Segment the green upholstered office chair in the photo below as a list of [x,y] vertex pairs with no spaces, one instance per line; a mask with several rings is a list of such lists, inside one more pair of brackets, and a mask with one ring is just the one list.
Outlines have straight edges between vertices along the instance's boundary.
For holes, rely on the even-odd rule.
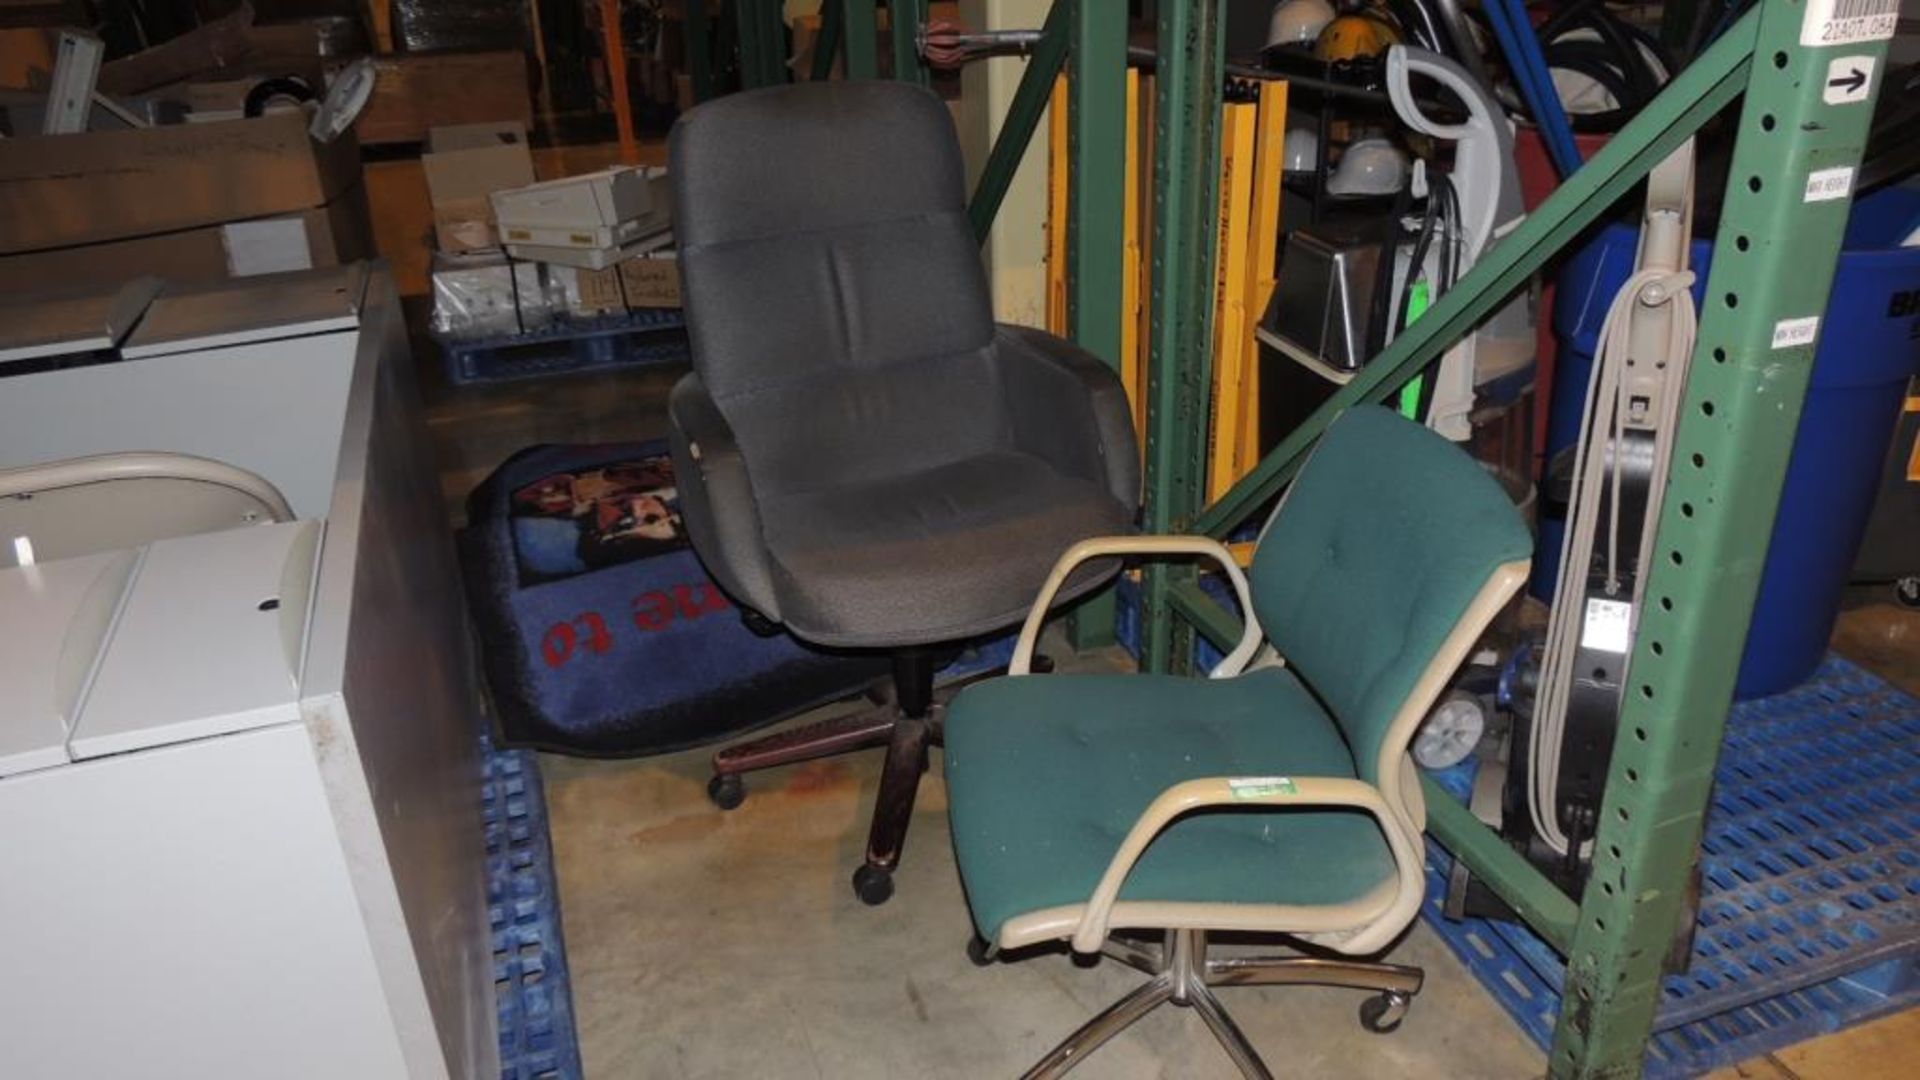
[[[999,950],[1066,938],[1077,953],[1102,952],[1147,972],[1152,980],[1083,1026],[1027,1074],[1055,1077],[1163,1001],[1194,1007],[1247,1076],[1267,1077],[1266,1067],[1210,991],[1213,986],[1318,983],[1374,990],[1360,1014],[1371,1029],[1392,1030],[1422,983],[1418,968],[1318,957],[1207,957],[1209,931],[1271,932],[1346,956],[1367,957],[1388,947],[1415,918],[1422,899],[1424,803],[1407,747],[1416,727],[1498,611],[1513,597],[1527,575],[1532,540],[1503,489],[1458,447],[1383,408],[1353,408],[1332,425],[1262,534],[1250,572],[1243,575],[1220,543],[1199,537],[1130,537],[1084,541],[1063,556],[1026,625],[1009,676],[961,692],[948,713],[946,764],[955,852],[978,933],[975,958],[985,963]],[[1247,616],[1244,638],[1207,679],[1119,674],[1029,676],[1025,673],[1052,589],[1079,560],[1118,553],[1210,557],[1224,569]],[[1161,948],[1110,937],[1115,931],[1165,931]]]

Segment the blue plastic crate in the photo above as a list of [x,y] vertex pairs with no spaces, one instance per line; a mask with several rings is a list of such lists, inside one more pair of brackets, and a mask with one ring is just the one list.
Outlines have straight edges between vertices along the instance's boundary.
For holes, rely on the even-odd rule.
[[636,309],[628,314],[601,318],[564,320],[527,333],[466,340],[442,340],[441,345],[447,379],[455,385],[509,380],[620,367],[686,361],[689,355],[683,312],[678,309]]
[[580,1080],[583,1074],[571,1003],[570,984],[544,797],[536,757],[529,751],[484,749],[483,787],[487,880],[503,1080]]
[[[1735,705],[1729,718],[1701,848],[1702,890],[1693,955],[1688,972],[1667,978],[1647,1061],[1648,1076],[1695,1075],[1920,1002],[1920,701],[1845,660],[1830,655],[1810,681],[1792,691]],[[1450,860],[1444,850],[1429,841],[1427,919],[1488,990],[1543,1049],[1549,1045],[1565,973],[1562,958],[1522,924],[1475,919],[1450,921],[1441,912]],[[1458,797],[1471,785],[1471,770],[1462,766],[1435,777]]]

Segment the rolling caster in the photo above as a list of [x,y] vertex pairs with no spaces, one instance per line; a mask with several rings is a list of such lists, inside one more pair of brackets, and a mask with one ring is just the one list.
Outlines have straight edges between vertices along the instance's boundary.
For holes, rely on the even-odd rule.
[[968,959],[977,967],[984,967],[989,966],[997,960],[998,949],[976,934],[968,942],[966,950]]
[[781,624],[756,611],[742,607],[739,611],[741,621],[749,631],[757,637],[768,638],[778,636],[783,632]]
[[740,806],[746,798],[746,789],[743,779],[737,774],[714,774],[707,786],[707,793],[711,801],[723,811],[730,811]]
[[1362,1001],[1359,1011],[1360,1021],[1366,1030],[1379,1034],[1391,1033],[1399,1027],[1410,1005],[1410,997],[1404,994],[1388,991]]
[[855,871],[852,878],[854,892],[862,902],[870,906],[877,906],[886,902],[893,893],[892,871],[868,864],[864,864]]
[[1920,575],[1911,575],[1898,579],[1893,586],[1893,594],[1896,601],[1904,607],[1920,609]]

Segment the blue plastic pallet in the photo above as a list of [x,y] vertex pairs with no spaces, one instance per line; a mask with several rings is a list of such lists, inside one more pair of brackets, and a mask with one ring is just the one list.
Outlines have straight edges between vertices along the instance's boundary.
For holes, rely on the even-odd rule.
[[487,879],[503,1080],[581,1080],[583,1074],[571,1003],[570,986],[543,789],[535,756],[530,751],[483,749],[483,786]]
[[447,379],[455,385],[499,381],[686,360],[689,355],[684,316],[680,309],[635,309],[627,314],[602,318],[562,320],[528,333],[464,340],[443,340],[441,344]]
[[[1702,1073],[1920,1002],[1920,713],[1920,701],[1843,659],[1830,655],[1808,683],[1780,695],[1736,704],[1729,718],[1702,844],[1702,892],[1692,961],[1686,974],[1669,977],[1646,1060],[1649,1077],[1673,1077]],[[1449,920],[1441,912],[1450,858],[1430,840],[1426,918],[1444,940],[1536,1043],[1549,1046],[1565,969],[1560,956],[1522,924],[1477,919]],[[1445,788],[1464,799],[1472,769],[1457,767],[1435,776]]]

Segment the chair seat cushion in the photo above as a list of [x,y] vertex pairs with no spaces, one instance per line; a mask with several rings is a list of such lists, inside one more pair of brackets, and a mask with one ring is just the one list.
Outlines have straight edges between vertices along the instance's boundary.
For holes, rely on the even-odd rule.
[[[879,480],[774,497],[761,503],[762,522],[782,619],[801,638],[829,646],[882,647],[951,641],[1002,628],[1022,620],[1057,558],[1079,538],[1130,532],[1131,512],[1100,485],[1064,475],[1038,457],[1003,449]],[[1076,576],[1062,598],[1084,589],[1101,574]]]
[[[1214,776],[1355,776],[1353,759],[1335,724],[1291,672],[1273,667],[1228,680],[1142,675],[1050,675],[997,679],[968,688],[951,704],[946,723],[945,771],[949,787],[954,849],[977,928],[985,939],[996,942],[1003,922],[1024,913],[1086,901],[1136,819],[1159,793],[1182,780]],[[1174,822],[1149,846],[1120,891],[1121,901],[1233,902],[1300,905],[1335,904],[1359,899],[1395,875],[1391,852],[1374,818],[1357,811],[1247,808],[1198,811]]]

